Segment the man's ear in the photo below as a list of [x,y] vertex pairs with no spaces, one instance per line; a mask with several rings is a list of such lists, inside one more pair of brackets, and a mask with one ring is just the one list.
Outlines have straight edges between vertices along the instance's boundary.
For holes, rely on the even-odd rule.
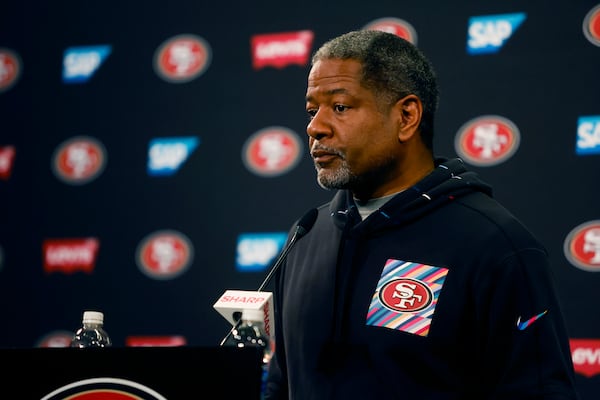
[[397,101],[395,105],[399,121],[398,138],[400,142],[405,142],[413,137],[419,129],[423,111],[421,100],[415,94],[410,94]]

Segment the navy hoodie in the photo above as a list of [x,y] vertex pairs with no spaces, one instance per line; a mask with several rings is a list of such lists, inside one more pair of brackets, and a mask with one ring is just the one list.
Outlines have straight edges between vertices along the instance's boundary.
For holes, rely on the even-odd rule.
[[552,280],[546,250],[515,217],[492,198],[491,188],[466,168],[460,159],[437,159],[435,170],[414,186],[398,194],[362,222],[349,191],[338,191],[331,202],[319,207],[315,226],[291,249],[275,280],[275,352],[270,364],[266,398],[303,400],[314,399],[576,399],[572,364],[567,335]]

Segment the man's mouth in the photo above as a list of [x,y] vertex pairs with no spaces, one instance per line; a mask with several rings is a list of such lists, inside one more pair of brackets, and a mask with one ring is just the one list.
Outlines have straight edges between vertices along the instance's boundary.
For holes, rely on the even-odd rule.
[[337,158],[340,158],[340,155],[334,152],[323,150],[316,149],[311,152],[311,155],[315,163],[321,164],[325,164],[330,162]]

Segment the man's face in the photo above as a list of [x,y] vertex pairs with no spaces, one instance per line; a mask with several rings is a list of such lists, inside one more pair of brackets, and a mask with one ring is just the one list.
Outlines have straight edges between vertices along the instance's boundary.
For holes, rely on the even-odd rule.
[[381,106],[385,102],[380,98],[378,103],[378,95],[361,85],[361,64],[354,60],[327,59],[316,62],[309,73],[306,97],[306,107],[310,120],[307,129],[311,154],[317,173],[318,182],[322,187],[330,189],[349,189],[360,193],[366,191],[368,195],[377,195],[377,189],[393,178],[400,151],[397,133],[398,119],[389,107]]

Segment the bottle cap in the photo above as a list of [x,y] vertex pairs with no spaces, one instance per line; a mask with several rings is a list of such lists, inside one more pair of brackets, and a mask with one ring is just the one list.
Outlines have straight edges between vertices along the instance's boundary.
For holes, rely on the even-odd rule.
[[263,310],[261,309],[244,309],[242,312],[242,319],[253,321],[264,322]]
[[83,322],[86,323],[93,323],[102,324],[103,322],[103,314],[102,312],[94,311],[84,311],[83,316]]

